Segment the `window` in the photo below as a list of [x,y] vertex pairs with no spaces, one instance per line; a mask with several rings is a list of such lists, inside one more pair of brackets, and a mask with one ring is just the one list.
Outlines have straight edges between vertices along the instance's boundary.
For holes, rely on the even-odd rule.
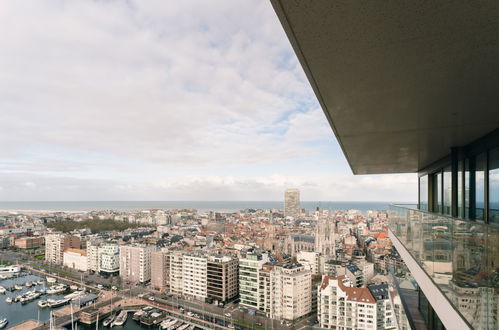
[[465,158],[464,167],[464,216],[467,220],[471,218],[470,207],[471,203],[470,196],[471,179],[470,172],[470,160]]
[[475,172],[475,218],[477,219],[484,220],[485,192],[485,180],[486,158],[486,154],[482,153],[476,157]]
[[452,173],[451,168],[452,167],[448,166],[444,168],[443,175],[443,213],[447,215],[451,215],[452,213],[452,182],[451,184],[452,177]]
[[437,213],[441,213],[442,211],[442,181],[442,176],[441,172],[438,172],[433,175],[433,208],[434,206],[433,212]]
[[499,224],[499,148],[495,148],[489,151],[489,222],[492,223]]
[[461,161],[458,161],[457,172],[457,216],[459,217],[463,217],[463,161],[459,160]]
[[428,209],[428,177],[429,176],[425,175],[419,178],[419,209],[425,211],[429,210]]

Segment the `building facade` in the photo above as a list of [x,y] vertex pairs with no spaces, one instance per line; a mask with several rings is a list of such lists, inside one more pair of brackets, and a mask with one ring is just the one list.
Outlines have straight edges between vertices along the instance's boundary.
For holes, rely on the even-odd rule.
[[287,218],[288,217],[298,218],[300,214],[300,191],[297,189],[286,189],[284,198],[285,204],[284,214]]
[[112,242],[106,242],[101,244],[98,248],[98,272],[105,275],[115,275],[119,274],[120,264],[119,255],[120,257],[120,253],[119,244]]
[[119,247],[119,274],[123,281],[130,283],[145,283],[151,280],[151,254],[155,249],[155,247],[143,245],[124,245]]
[[167,251],[156,251],[151,254],[151,287],[155,290],[163,292],[168,292],[170,289],[170,253]]
[[63,264],[64,254],[64,250],[71,248],[80,249],[80,238],[76,236],[61,234],[57,233],[55,234],[49,234],[45,236],[45,260],[50,263],[59,264]]
[[256,310],[259,310],[261,306],[259,275],[263,265],[269,261],[268,253],[249,252],[245,252],[239,260],[239,283],[240,305]]
[[86,271],[88,270],[87,263],[87,254],[85,250],[71,248],[64,250],[63,257],[63,265],[70,268],[81,271]]

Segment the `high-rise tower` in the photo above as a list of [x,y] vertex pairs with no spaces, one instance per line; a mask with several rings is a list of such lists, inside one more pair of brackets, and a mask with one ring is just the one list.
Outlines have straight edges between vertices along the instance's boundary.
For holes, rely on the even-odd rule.
[[285,192],[285,206],[284,215],[296,218],[299,216],[300,210],[300,191],[297,189],[287,189]]

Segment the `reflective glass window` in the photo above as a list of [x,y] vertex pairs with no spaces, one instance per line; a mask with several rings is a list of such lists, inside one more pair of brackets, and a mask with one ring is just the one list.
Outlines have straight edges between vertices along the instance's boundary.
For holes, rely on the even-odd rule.
[[471,216],[470,211],[470,202],[471,204],[470,197],[471,178],[470,171],[470,163],[469,159],[466,159],[464,163],[464,214],[465,212],[464,217],[469,220]]
[[458,163],[457,174],[457,216],[459,217],[463,217],[463,161],[459,161]]
[[451,166],[449,166],[444,168],[443,177],[443,210],[442,214],[443,213],[447,215],[451,215],[452,213],[452,175]]
[[442,212],[442,183],[441,185],[442,180],[442,176],[441,172],[440,172],[433,174],[433,204],[434,208],[433,212],[439,213]]
[[490,150],[489,157],[489,223],[499,223],[499,148],[495,148]]
[[419,178],[419,195],[420,193],[419,200],[419,204],[420,210],[428,211],[428,177],[429,176],[425,175]]
[[484,153],[476,156],[475,181],[475,218],[482,220],[484,219],[485,191],[485,180],[486,158],[486,154]]

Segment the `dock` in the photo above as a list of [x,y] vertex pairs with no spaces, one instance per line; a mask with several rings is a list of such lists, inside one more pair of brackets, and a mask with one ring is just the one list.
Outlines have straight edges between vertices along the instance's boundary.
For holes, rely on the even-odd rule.
[[9,330],[27,330],[34,329],[40,327],[43,323],[35,321],[36,320],[29,320],[27,321],[26,321],[17,325],[10,327]]

